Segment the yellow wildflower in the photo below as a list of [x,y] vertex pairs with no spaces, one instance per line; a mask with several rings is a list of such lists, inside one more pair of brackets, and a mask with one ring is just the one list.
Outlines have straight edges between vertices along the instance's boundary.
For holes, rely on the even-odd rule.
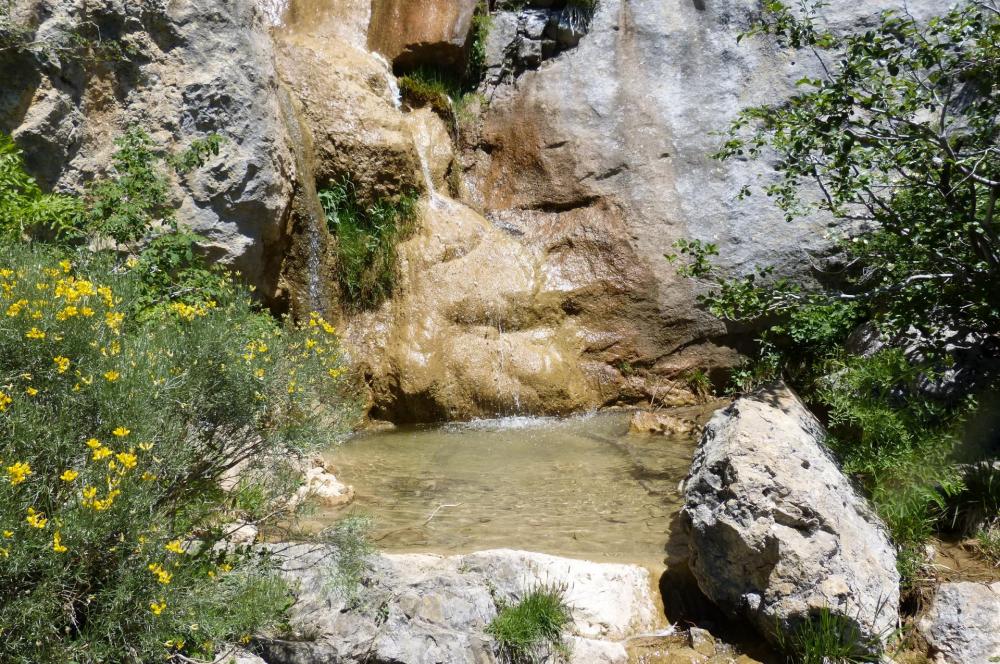
[[113,453],[111,449],[102,446],[94,450],[92,456],[93,460],[99,461],[109,456]]
[[117,333],[120,329],[121,324],[124,320],[124,314],[117,312],[112,312],[110,311],[105,313],[105,322],[108,328]]
[[53,550],[57,553],[63,553],[68,550],[66,546],[62,545],[60,532],[57,530],[53,536]]
[[165,549],[169,551],[179,555],[184,553],[184,550],[181,544],[180,540],[174,540],[165,545]]
[[82,495],[85,501],[89,501],[93,500],[97,493],[97,489],[91,486],[87,486],[82,490]]
[[162,599],[158,602],[153,602],[149,604],[150,609],[154,615],[160,615],[167,605],[168,604]]
[[259,368],[255,370],[254,374],[257,378],[261,379],[264,378],[265,374],[265,370],[261,368]]
[[144,451],[149,451],[153,448],[154,444],[149,442],[139,443],[139,448]]
[[29,386],[25,388],[25,391],[28,396],[36,396],[39,392],[36,388]]
[[158,563],[151,563],[148,567],[149,571],[153,573],[157,577],[157,581],[163,585],[167,585],[171,582],[172,574],[166,570]]
[[27,513],[26,522],[33,527],[38,529],[42,529],[46,527],[48,520],[42,512],[36,512],[33,508],[29,507]]
[[70,469],[66,469],[60,476],[60,480],[67,482],[71,482],[75,480],[79,475],[77,471]]
[[13,399],[8,395],[0,390],[0,412],[6,411],[7,407],[12,403]]
[[63,321],[69,318],[76,317],[79,313],[77,306],[69,305],[59,311],[56,315],[56,320]]
[[25,481],[28,475],[33,474],[29,464],[24,462],[17,462],[12,465],[7,467],[7,471],[11,485],[16,486]]
[[69,273],[71,269],[72,265],[70,261],[65,259],[61,261],[60,260],[59,264],[62,269],[64,273]]
[[30,339],[36,339],[40,340],[45,338],[46,333],[42,331],[35,327],[33,327],[24,335]]
[[25,299],[20,299],[9,306],[6,311],[7,316],[12,317],[18,316],[22,309],[23,309],[28,305],[28,301]]
[[3,533],[3,537],[8,539],[12,538],[14,534],[13,531],[8,530],[4,530]]
[[121,452],[116,455],[116,459],[120,462],[125,469],[130,469],[135,467],[137,463],[137,459],[136,455],[130,452]]
[[123,437],[128,436],[131,432],[130,430],[122,426],[118,426],[112,433],[118,437]]
[[59,373],[65,373],[68,369],[70,365],[70,360],[63,356],[57,356],[52,359],[56,365],[57,371]]
[[113,382],[117,381],[120,376],[119,372],[114,370],[110,370],[103,374],[105,379],[109,382]]
[[92,317],[94,314],[94,310],[89,307],[85,306],[80,309],[80,314],[85,317]]
[[146,471],[141,475],[141,479],[144,481],[152,481],[157,479],[157,476],[147,471]]
[[101,447],[101,444],[99,440],[95,438],[91,438],[86,441],[86,445],[92,449],[96,449]]

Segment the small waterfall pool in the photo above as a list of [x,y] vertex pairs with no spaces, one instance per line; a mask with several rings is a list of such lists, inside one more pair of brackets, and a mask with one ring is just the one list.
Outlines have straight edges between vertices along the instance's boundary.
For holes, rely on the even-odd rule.
[[355,503],[343,509],[321,511],[312,518],[324,526],[355,510],[375,517],[374,539],[378,549],[389,552],[459,553],[492,548],[516,548],[597,561],[634,563],[661,569],[671,522],[683,503],[678,485],[687,472],[695,443],[694,437],[629,435],[626,413],[602,413],[562,419],[517,417],[362,434],[327,452],[326,457],[336,467],[338,478],[356,488]]

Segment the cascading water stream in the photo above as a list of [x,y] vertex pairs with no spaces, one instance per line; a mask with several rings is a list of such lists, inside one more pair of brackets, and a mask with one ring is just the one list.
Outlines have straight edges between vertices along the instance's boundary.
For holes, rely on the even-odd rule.
[[297,171],[301,174],[299,181],[300,190],[296,195],[296,203],[303,226],[302,232],[305,237],[305,279],[306,307],[325,316],[329,297],[326,284],[322,275],[325,252],[323,238],[326,219],[316,191],[312,165],[309,156],[312,152],[311,136],[302,121],[286,89],[282,85],[278,97],[287,130],[295,148],[293,152]]
[[401,109],[402,105],[402,95],[396,78],[392,72],[392,68],[390,64],[383,55],[377,52],[371,51],[372,57],[385,66],[386,74],[386,83],[396,109]]

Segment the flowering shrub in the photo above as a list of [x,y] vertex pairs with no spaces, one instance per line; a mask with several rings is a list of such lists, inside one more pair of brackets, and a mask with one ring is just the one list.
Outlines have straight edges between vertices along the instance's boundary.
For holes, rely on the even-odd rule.
[[[0,661],[16,663],[185,661],[213,657],[223,642],[234,642],[278,621],[289,602],[289,592],[258,548],[230,542],[234,524],[250,522],[265,530],[292,517],[284,497],[294,485],[294,474],[281,464],[337,431],[349,408],[339,397],[344,370],[334,328],[316,314],[299,326],[283,325],[255,309],[244,291],[231,284],[216,290],[217,300],[173,303],[141,317],[130,314],[144,287],[137,268],[116,267],[111,257],[83,252],[68,255],[24,245],[0,246]],[[224,492],[221,481],[238,471],[255,480]]]

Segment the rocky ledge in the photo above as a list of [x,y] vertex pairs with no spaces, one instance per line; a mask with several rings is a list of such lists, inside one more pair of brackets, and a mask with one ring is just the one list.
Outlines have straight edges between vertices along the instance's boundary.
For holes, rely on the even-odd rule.
[[495,662],[493,642],[484,630],[497,614],[497,601],[516,602],[526,592],[543,585],[563,587],[573,616],[568,638],[572,663],[627,663],[626,639],[666,626],[656,605],[649,571],[633,565],[602,564],[521,551],[493,550],[447,557],[421,554],[376,555],[372,560],[357,600],[352,602],[331,580],[330,549],[300,544],[281,551],[283,571],[299,587],[290,622],[292,636],[260,642],[261,655],[268,664],[302,664],[318,662],[382,662],[476,664]]
[[863,640],[872,642],[889,637],[898,623],[899,583],[895,552],[885,528],[824,447],[825,430],[790,389],[777,384],[750,396],[737,399],[731,406],[716,413],[706,427],[686,482],[684,517],[690,532],[690,566],[700,588],[716,604],[733,617],[746,619],[772,641],[779,632],[788,632],[821,610],[827,610],[856,625]]

